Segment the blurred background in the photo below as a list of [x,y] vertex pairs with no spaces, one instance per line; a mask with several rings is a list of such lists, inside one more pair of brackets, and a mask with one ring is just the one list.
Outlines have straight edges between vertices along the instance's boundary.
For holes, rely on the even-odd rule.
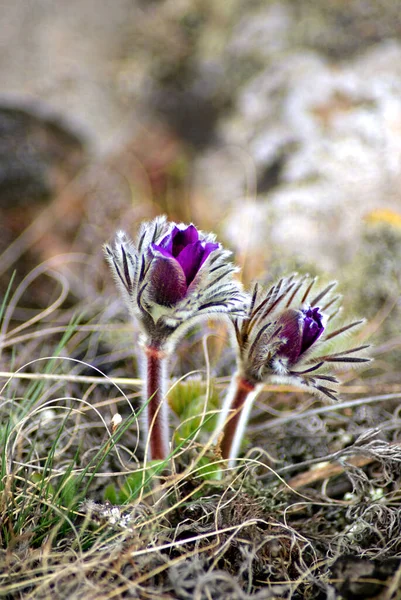
[[401,225],[401,10],[393,0],[338,0],[328,3],[311,0],[223,0],[120,0],[106,1],[2,0],[0,27],[0,291],[4,293],[15,271],[15,285],[21,286],[12,317],[23,322],[58,297],[47,275],[68,287],[63,301],[69,306],[107,307],[106,318],[112,318],[119,301],[104,263],[101,247],[120,226],[133,235],[140,221],[161,213],[217,233],[241,264],[244,282],[301,271],[339,280],[353,312],[371,318],[373,332],[394,347],[401,337],[400,293]]
[[[292,597],[322,598],[331,585],[361,572],[362,591],[340,597],[367,597],[397,569],[386,596],[398,588],[400,547],[401,193],[401,2],[393,0],[0,0],[0,437],[4,435],[0,540],[6,597],[98,598],[130,593],[149,598],[170,597],[216,597],[214,586],[219,582],[220,597],[250,597],[263,584],[276,596],[276,582]],[[255,403],[244,447],[269,465],[257,481],[256,463],[219,494],[217,487],[195,488],[200,471],[185,468],[214,427],[210,418],[175,472],[190,475],[174,484],[171,510],[162,509],[162,522],[136,512],[134,529],[110,529],[119,521],[100,521],[100,537],[93,537],[89,521],[64,510],[76,503],[84,479],[87,500],[119,504],[143,487],[144,477],[137,469],[144,457],[144,437],[139,419],[141,354],[136,324],[130,321],[101,250],[120,227],[134,238],[140,222],[161,214],[215,233],[240,265],[244,285],[300,273],[318,274],[322,286],[334,279],[343,298],[344,322],[366,317],[353,340],[346,339],[341,349],[373,343],[367,354],[376,361],[341,371],[341,396],[350,404],[319,413],[321,399],[291,386],[268,386]],[[211,322],[190,330],[171,359],[171,428],[180,426],[175,443],[197,430],[206,409],[218,410],[235,366],[234,352],[223,323]],[[303,494],[291,496],[268,477],[283,466],[280,475]],[[124,435],[109,442],[116,413],[123,419]],[[330,574],[327,570],[337,556],[345,561]],[[329,471],[335,460],[347,475]],[[300,484],[297,475],[313,475]],[[202,505],[200,492],[211,495]],[[214,537],[207,541],[209,522]],[[380,426],[379,439],[370,434]]]

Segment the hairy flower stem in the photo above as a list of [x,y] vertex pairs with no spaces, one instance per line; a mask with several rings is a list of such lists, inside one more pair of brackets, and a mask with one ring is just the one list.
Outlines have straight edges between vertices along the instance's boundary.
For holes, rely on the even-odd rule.
[[169,447],[168,416],[167,401],[165,397],[165,364],[167,360],[166,352],[160,348],[150,345],[145,345],[146,367],[144,391],[144,401],[146,405],[146,431],[149,436],[149,447],[148,456],[149,460],[165,460],[169,453]]
[[243,435],[248,419],[250,410],[254,401],[260,390],[261,386],[251,382],[237,374],[233,379],[224,404],[220,419],[220,432],[222,429],[223,435],[221,446],[222,458],[228,461],[229,467],[233,466],[239,450]]

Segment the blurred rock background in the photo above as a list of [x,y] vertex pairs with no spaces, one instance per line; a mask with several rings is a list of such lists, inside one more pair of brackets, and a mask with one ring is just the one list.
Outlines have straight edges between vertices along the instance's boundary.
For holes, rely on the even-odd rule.
[[104,269],[100,246],[120,225],[133,232],[139,220],[161,212],[215,231],[234,250],[244,269],[245,280],[285,270],[310,270],[352,285],[355,311],[372,318],[382,309],[381,321],[391,314],[392,325],[400,322],[401,170],[401,10],[392,0],[338,0],[328,3],[305,0],[224,0],[128,0],[98,1],[2,0],[0,24],[0,149],[1,273],[8,276],[17,264],[19,274],[28,273],[34,264],[72,251],[87,253],[92,275],[85,274],[86,287],[76,283],[74,294],[96,297],[99,273]]

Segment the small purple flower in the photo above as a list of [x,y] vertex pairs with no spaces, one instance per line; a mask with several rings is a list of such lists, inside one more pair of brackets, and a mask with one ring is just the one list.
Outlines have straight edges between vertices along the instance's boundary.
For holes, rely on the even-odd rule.
[[342,350],[333,354],[331,349],[325,343],[360,325],[363,321],[354,321],[335,330],[330,326],[329,332],[326,325],[333,322],[339,310],[338,304],[340,297],[331,293],[336,283],[329,284],[321,291],[314,294],[316,280],[306,276],[299,279],[294,276],[287,279],[282,279],[270,288],[254,287],[252,298],[246,319],[233,319],[238,345],[238,371],[241,378],[255,386],[267,382],[271,377],[291,379],[302,385],[334,398],[336,390],[327,386],[325,382],[336,383],[336,378],[328,374],[326,368],[328,364],[361,363],[368,359],[354,355],[366,346]]
[[346,348],[333,352],[331,346],[332,340],[360,325],[363,321],[354,321],[333,330],[332,323],[339,311],[338,302],[341,297],[331,294],[336,282],[331,283],[320,291],[315,292],[316,279],[305,276],[298,279],[293,276],[280,280],[270,288],[262,288],[255,284],[246,319],[234,319],[233,322],[237,344],[237,372],[233,378],[220,413],[215,435],[220,441],[222,458],[228,461],[229,467],[234,465],[253,402],[265,383],[274,380],[291,382],[332,399],[336,399],[338,379],[327,370],[330,365],[349,363],[354,365],[369,360],[357,355],[368,346]]
[[[238,345],[237,372],[232,380],[221,410],[215,433],[215,439],[219,439],[222,456],[231,468],[235,463],[253,402],[265,383],[274,380],[291,382],[332,399],[336,399],[338,379],[327,370],[330,365],[349,363],[354,365],[369,360],[357,355],[368,346],[357,346],[333,352],[330,348],[333,339],[360,325],[363,321],[355,321],[328,331],[325,324],[332,323],[339,310],[338,303],[340,297],[331,293],[336,284],[331,283],[315,294],[316,280],[306,275],[298,280],[295,276],[281,279],[270,288],[262,288],[256,284],[253,289],[252,297],[246,319],[233,319],[236,340]],[[325,346],[330,340],[330,347]]]
[[152,267],[151,284],[155,301],[162,306],[173,306],[186,296],[200,269],[211,253],[219,248],[219,244],[199,239],[199,233],[193,224],[185,228],[176,226],[158,244],[154,243],[149,248],[155,258]]
[[285,358],[290,366],[295,364],[307,350],[309,350],[322,334],[325,328],[323,324],[323,317],[318,306],[313,308],[304,308],[299,310],[289,309],[283,312],[280,317],[278,323],[282,328],[279,334],[280,338],[285,340],[277,354],[281,358]]

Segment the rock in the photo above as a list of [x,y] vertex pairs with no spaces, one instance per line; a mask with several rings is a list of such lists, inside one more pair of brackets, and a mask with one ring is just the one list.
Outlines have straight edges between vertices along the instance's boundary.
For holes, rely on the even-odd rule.
[[57,189],[68,182],[82,165],[84,157],[83,141],[68,125],[42,105],[37,104],[2,102],[0,97],[0,209],[20,207],[48,200],[56,193]]
[[387,596],[386,592],[391,584],[391,579],[400,567],[400,559],[396,558],[386,559],[388,560],[372,559],[349,555],[343,555],[336,560],[331,569],[334,581],[333,585],[345,600],[367,600],[371,598],[378,600],[383,599]]
[[[317,263],[318,267],[335,274],[338,267],[347,264],[354,254],[363,229],[363,220],[374,208],[383,207],[395,210],[400,206],[399,182],[401,174],[401,44],[390,41],[374,48],[347,64],[333,64],[313,53],[299,52],[287,56],[267,67],[245,86],[238,98],[234,112],[220,127],[220,147],[202,156],[196,164],[198,184],[217,198],[217,186],[231,190],[225,204],[226,214],[225,228],[227,237],[240,245],[242,241],[236,234],[237,213],[243,210],[245,196],[259,208],[259,222],[251,221],[253,244],[264,248],[267,253],[274,248],[283,258],[295,256],[306,263]],[[254,183],[263,182],[260,193]]]

